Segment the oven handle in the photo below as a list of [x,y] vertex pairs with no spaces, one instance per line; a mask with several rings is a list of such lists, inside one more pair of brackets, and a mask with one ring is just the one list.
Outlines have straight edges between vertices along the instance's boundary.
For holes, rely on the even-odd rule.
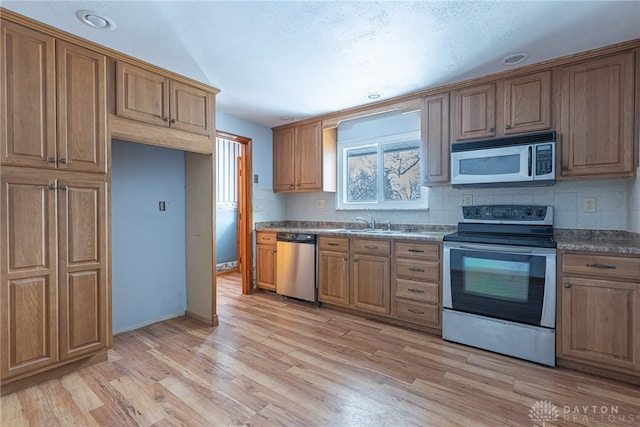
[[520,254],[532,254],[534,251],[534,249],[520,248],[517,249],[513,248],[508,248],[502,247],[498,248],[487,245],[478,246],[474,245],[457,244],[456,246],[449,246],[454,249],[466,249],[470,250],[492,252],[497,253]]

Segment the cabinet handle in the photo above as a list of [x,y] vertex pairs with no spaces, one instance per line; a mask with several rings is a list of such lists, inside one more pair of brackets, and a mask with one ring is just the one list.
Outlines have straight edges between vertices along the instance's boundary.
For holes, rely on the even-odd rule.
[[378,249],[378,246],[375,246],[365,245],[365,248],[368,249]]
[[290,184],[290,188],[294,188],[294,184]]
[[417,253],[424,253],[424,250],[420,249],[415,249],[412,248],[408,249],[408,252]]
[[176,119],[174,118],[170,120],[170,123],[176,123]]
[[57,163],[57,158],[55,157],[50,157],[47,159],[48,163]]
[[60,190],[66,191],[68,188],[68,186],[63,184],[62,183],[59,187]]
[[338,243],[330,242],[326,244],[329,246],[339,246],[339,244]]
[[490,132],[494,132],[495,131],[495,127],[494,129],[493,127],[489,129]]
[[564,171],[568,171],[569,169],[569,167],[565,165],[562,165],[561,169]]
[[344,261],[348,261],[348,256],[344,256]]
[[409,309],[408,311],[414,314],[418,314],[422,315],[425,313],[422,311],[413,309]]
[[263,237],[262,239],[266,241],[270,241],[272,239],[269,237]]
[[169,120],[169,117],[163,117],[163,119],[162,120],[166,122],[169,122],[170,118]]
[[55,183],[50,184],[48,185],[48,189],[53,190],[55,190],[57,187]]
[[510,129],[511,129],[511,127],[508,123],[505,127],[507,130]]
[[423,294],[424,292],[424,290],[417,289],[413,288],[409,288],[408,291],[415,293]]
[[355,263],[359,261],[358,260],[356,257],[353,262]]
[[594,264],[587,264],[586,266],[591,268],[602,269],[616,269],[616,266],[610,265],[600,264],[596,263]]
[[59,161],[59,163],[63,164],[67,164],[67,159],[65,158],[61,158]]
[[416,272],[422,272],[426,271],[424,269],[416,268],[409,268],[409,271]]
[[569,288],[571,288],[571,284],[570,283],[566,283],[565,282],[564,287],[568,289]]

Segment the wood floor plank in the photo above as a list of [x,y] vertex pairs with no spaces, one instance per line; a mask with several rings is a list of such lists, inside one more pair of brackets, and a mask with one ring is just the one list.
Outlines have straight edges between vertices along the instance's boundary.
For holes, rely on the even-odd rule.
[[[529,418],[531,405],[543,399],[552,403],[562,412],[558,422],[546,422],[545,426],[613,426],[640,425],[640,390],[635,386],[561,368],[551,368],[445,341],[437,336],[298,301],[267,292],[242,296],[239,275],[228,275],[217,282],[219,326],[213,328],[183,316],[115,336],[107,361],[1,398],[0,403],[0,425],[13,427],[86,426],[189,426],[238,426],[367,427],[388,426],[487,427],[543,425]],[[566,407],[572,409],[592,406],[616,408],[618,417],[614,421],[564,413]]]

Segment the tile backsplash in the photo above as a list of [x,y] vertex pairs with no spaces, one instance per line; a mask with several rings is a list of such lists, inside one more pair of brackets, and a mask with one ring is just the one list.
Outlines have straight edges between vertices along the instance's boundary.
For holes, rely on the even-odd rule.
[[[532,187],[485,189],[454,189],[450,186],[429,188],[429,209],[412,211],[370,211],[379,223],[389,220],[393,223],[443,225],[455,225],[458,221],[458,204],[461,195],[472,195],[474,204],[525,204],[548,205],[554,207],[554,224],[556,228],[579,229],[623,230],[640,232],[640,178],[630,179],[561,181],[550,187]],[[367,211],[335,210],[335,193],[304,193],[286,195],[286,219],[302,221],[329,221],[344,222],[355,221],[355,217],[366,215]],[[596,212],[584,212],[583,206],[584,198],[596,198]],[[324,208],[320,208],[318,200],[323,200]]]

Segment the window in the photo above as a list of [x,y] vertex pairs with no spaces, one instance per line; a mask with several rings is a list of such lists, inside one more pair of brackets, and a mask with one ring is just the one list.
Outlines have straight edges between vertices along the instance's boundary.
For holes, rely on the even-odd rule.
[[357,140],[341,141],[339,136],[338,181],[339,185],[336,205],[338,209],[423,209],[427,207],[426,188],[420,187],[420,163],[421,159],[420,140],[420,129],[383,136],[374,136]]

